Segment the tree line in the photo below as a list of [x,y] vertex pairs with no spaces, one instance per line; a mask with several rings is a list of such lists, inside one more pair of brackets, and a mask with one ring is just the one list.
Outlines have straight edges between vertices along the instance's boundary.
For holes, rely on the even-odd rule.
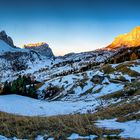
[[27,96],[31,97],[36,98],[36,90],[35,85],[36,81],[32,81],[30,76],[25,76],[25,75],[23,76],[19,75],[18,78],[11,82],[5,81],[2,91],[2,94],[17,94],[25,96]]

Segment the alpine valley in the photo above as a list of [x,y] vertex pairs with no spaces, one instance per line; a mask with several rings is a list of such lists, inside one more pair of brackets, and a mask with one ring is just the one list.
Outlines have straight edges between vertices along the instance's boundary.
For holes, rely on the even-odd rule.
[[104,48],[88,52],[74,53],[70,53],[63,56],[55,56],[52,50],[47,43],[43,42],[27,44],[22,48],[15,46],[11,37],[8,36],[5,31],[0,31],[0,112],[0,140],[21,139],[52,140],[50,139],[62,140],[68,139],[72,140],[85,139],[89,140],[92,139],[140,139],[140,120],[140,56],[140,25],[127,34],[124,34],[117,36],[111,44]]

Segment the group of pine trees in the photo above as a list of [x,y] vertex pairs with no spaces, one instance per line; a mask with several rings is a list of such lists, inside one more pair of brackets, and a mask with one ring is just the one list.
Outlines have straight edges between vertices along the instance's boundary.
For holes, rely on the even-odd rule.
[[9,82],[7,81],[4,83],[3,90],[2,94],[17,94],[30,97],[36,98],[36,89],[34,84],[36,83],[34,81],[33,83],[30,76],[23,76],[19,75],[19,77],[15,80],[13,82]]

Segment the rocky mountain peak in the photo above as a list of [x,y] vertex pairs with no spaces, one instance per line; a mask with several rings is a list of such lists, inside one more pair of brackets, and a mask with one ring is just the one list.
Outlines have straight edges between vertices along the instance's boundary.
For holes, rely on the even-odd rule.
[[138,26],[133,29],[133,30],[126,34],[122,34],[116,37],[114,40],[107,48],[114,49],[112,48],[125,47],[135,47],[140,46],[140,26]]
[[136,26],[133,30],[134,31],[135,30],[136,31],[140,31],[140,26]]
[[27,49],[33,50],[44,56],[49,57],[53,57],[54,55],[51,49],[47,43],[43,42],[41,42],[37,43],[29,44],[22,46]]
[[33,43],[25,45],[23,46],[26,48],[30,48],[39,47],[46,46],[44,47],[49,47],[49,45],[47,43],[43,42],[39,42],[37,43]]
[[12,38],[6,34],[6,32],[4,30],[0,32],[0,40],[2,40],[9,45],[14,48],[15,48]]

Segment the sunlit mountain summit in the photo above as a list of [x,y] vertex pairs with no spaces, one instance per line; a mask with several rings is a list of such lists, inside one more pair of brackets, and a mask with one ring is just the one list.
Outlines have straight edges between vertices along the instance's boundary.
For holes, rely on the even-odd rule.
[[133,29],[133,30],[126,34],[122,34],[116,37],[112,43],[106,48],[108,48],[113,49],[111,48],[126,47],[135,47],[140,46],[140,26],[138,26]]

